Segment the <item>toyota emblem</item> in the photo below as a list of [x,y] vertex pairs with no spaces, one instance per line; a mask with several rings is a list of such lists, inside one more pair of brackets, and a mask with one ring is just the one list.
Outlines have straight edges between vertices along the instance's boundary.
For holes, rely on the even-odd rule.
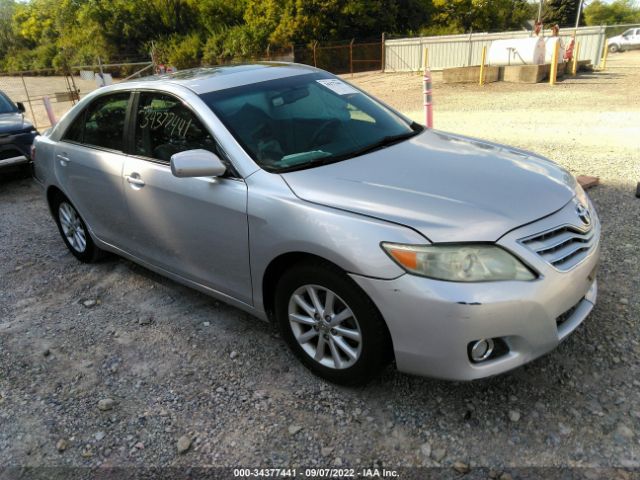
[[576,212],[579,218],[582,222],[583,224],[587,226],[591,224],[591,218],[589,210],[583,205],[579,203],[578,203],[576,207]]

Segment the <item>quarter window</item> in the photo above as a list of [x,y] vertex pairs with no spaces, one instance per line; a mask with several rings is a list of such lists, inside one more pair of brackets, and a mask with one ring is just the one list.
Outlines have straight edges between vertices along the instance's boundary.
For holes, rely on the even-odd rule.
[[135,154],[155,159],[164,162],[169,162],[172,155],[179,152],[195,149],[206,149],[220,156],[214,139],[191,110],[184,105],[181,100],[169,95],[150,92],[140,94],[137,110],[134,152]]
[[75,119],[71,125],[66,131],[62,139],[65,140],[78,143],[82,143],[83,137],[85,117],[86,111],[82,111]]
[[[114,150],[123,151],[124,147],[123,135],[130,92],[124,92],[101,97],[96,100],[90,105],[85,114],[84,131],[82,143],[93,146],[101,147]],[[72,126],[71,131],[75,128]]]

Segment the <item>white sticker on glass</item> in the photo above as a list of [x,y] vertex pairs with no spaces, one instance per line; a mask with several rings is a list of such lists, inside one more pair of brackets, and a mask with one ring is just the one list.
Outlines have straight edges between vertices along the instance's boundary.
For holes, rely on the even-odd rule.
[[327,88],[328,88],[339,95],[347,95],[357,93],[361,93],[351,86],[337,79],[321,79],[316,81]]

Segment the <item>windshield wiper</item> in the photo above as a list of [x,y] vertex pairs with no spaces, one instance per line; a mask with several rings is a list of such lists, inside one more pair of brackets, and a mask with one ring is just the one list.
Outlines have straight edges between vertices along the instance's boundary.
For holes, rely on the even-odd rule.
[[420,130],[413,130],[415,131],[407,132],[402,134],[387,136],[374,143],[343,155],[327,158],[327,160],[344,159],[356,157],[368,153],[396,144],[404,140],[412,137],[420,133]]
[[373,143],[359,149],[342,154],[315,158],[306,162],[298,164],[294,166],[289,166],[277,170],[278,173],[284,173],[295,170],[299,170],[313,166],[321,166],[352,158],[391,146],[416,135],[424,130],[421,128],[400,134],[387,136]]

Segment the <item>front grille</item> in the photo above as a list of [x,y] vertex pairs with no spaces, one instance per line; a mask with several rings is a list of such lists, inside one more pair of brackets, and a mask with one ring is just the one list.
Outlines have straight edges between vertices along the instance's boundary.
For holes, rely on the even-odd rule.
[[590,250],[594,246],[596,241],[595,236],[596,228],[590,228],[584,231],[572,226],[563,226],[519,240],[524,245],[538,254],[546,261],[559,270],[566,271],[572,268],[586,258]]

